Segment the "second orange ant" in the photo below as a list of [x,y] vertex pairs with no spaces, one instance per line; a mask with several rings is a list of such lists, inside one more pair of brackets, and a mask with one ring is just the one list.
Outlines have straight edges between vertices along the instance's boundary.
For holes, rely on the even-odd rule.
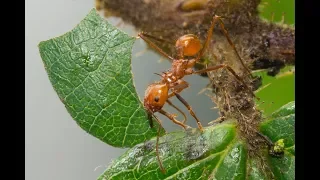
[[[151,38],[158,40],[160,39],[142,32],[137,35],[158,52],[167,58],[169,58],[172,62],[171,68],[161,74],[157,74],[161,77],[160,81],[150,84],[145,91],[144,106],[149,115],[153,115],[158,121],[160,130],[161,125],[159,120],[154,116],[154,112],[158,112],[169,118],[172,122],[186,129],[188,126],[184,124],[185,120],[182,122],[177,120],[174,115],[169,113],[162,109],[166,102],[167,103],[175,108],[185,116],[183,112],[176,107],[170,102],[169,98],[176,96],[179,101],[187,108],[192,117],[196,120],[199,130],[203,133],[203,127],[189,104],[178,94],[183,90],[189,87],[189,84],[183,79],[185,75],[200,74],[223,68],[227,69],[236,79],[240,81],[249,92],[255,97],[254,93],[252,91],[246,84],[235,72],[231,67],[225,64],[209,67],[205,69],[196,71],[193,68],[203,55],[207,47],[212,36],[215,24],[218,22],[224,34],[237,56],[243,66],[249,73],[251,76],[249,69],[244,64],[226,30],[220,16],[215,15],[212,20],[211,25],[207,33],[207,36],[203,48],[199,39],[196,35],[190,34],[184,35],[178,38],[175,45],[178,57],[174,58],[170,56],[148,39]],[[165,171],[159,158],[158,151],[158,146],[159,134],[157,138],[156,151],[160,167],[163,173]],[[196,56],[196,58],[191,59],[187,59],[188,56]]]

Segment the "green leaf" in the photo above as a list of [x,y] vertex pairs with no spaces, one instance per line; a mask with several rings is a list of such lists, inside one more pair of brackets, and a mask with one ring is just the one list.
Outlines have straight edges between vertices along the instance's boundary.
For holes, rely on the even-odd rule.
[[295,179],[294,175],[295,173],[295,127],[294,129],[295,123],[295,102],[290,102],[271,115],[270,118],[261,123],[260,127],[260,131],[265,135],[269,137],[273,142],[277,142],[278,140],[283,139],[285,146],[284,153],[284,157],[280,158],[271,156],[268,156],[268,161],[275,176],[279,179]]
[[[270,179],[268,173],[261,168],[258,157],[249,158],[246,143],[241,139],[237,133],[235,122],[231,121],[227,121],[223,123],[205,128],[203,135],[197,129],[191,129],[187,131],[182,131],[170,133],[160,138],[159,145],[160,158],[167,172],[164,175],[160,170],[156,156],[155,147],[156,139],[154,138],[146,142],[137,145],[115,160],[99,178],[99,180],[110,179],[208,179],[249,179],[253,180],[258,179]],[[271,170],[276,179],[292,179],[294,176],[294,154],[290,152],[294,144],[294,101],[281,108],[272,116],[261,124],[261,132],[269,137],[274,142],[280,139],[284,139],[285,147],[285,153],[284,157],[274,157],[264,152],[267,160],[266,165]],[[286,171],[286,174],[281,173]]]
[[259,160],[256,158],[251,158],[249,161],[248,166],[247,164],[248,170],[248,178],[246,179],[251,180],[266,180],[268,179],[266,175],[262,170],[263,169],[259,168]]
[[80,126],[83,129],[92,135],[113,146],[120,147],[131,147],[148,139],[157,135],[157,128],[150,128],[148,118],[135,90],[133,83],[131,69],[131,51],[135,38],[128,35],[114,27],[102,19],[94,8],[76,27],[69,32],[61,36],[46,41],[40,42],[39,47],[41,57],[50,80],[59,97],[73,118]]
[[295,178],[295,156],[287,153],[286,151],[284,157],[280,158],[272,157],[268,157],[269,162],[272,166],[271,165],[275,178],[276,176],[278,180],[279,179],[294,180]]
[[278,110],[272,113],[272,117],[274,118],[287,116],[293,114],[295,114],[295,102],[293,101],[291,102],[290,102],[282,106],[281,109]]
[[[275,142],[281,139],[284,139],[285,146],[285,150],[289,149],[287,148],[292,148],[295,144],[295,127],[294,129],[295,121],[295,104],[294,102],[290,102],[282,107],[282,108],[274,113],[266,120],[260,124],[260,131],[265,135],[269,137],[272,142]],[[290,150],[290,152],[295,152],[291,150]]]
[[261,87],[254,93],[260,98],[260,101],[256,101],[257,104],[259,109],[263,111],[263,115],[266,116],[270,115],[270,114],[289,102],[294,101],[295,97],[295,81],[294,66],[288,66],[282,69],[281,69],[280,73],[274,77],[267,75],[267,74],[266,70],[260,70],[253,73],[256,76],[261,76],[262,78],[262,83]]
[[[155,151],[155,139],[151,139],[150,141],[140,144],[126,152],[126,153],[117,159],[99,179],[153,179],[196,179],[200,177],[209,177],[212,171],[218,171],[221,177],[225,172],[225,167],[220,165],[228,162],[223,160],[227,157],[231,160],[234,156],[236,162],[243,158],[238,157],[243,154],[240,147],[234,145],[235,133],[236,129],[234,124],[224,124],[218,126],[205,128],[205,130],[203,134],[196,130],[192,129],[186,132],[182,131],[170,133],[160,138],[159,145],[160,158],[167,172],[164,174],[160,171]],[[237,168],[239,163],[235,163],[234,170],[235,173],[242,170]],[[231,177],[233,174],[229,173]]]

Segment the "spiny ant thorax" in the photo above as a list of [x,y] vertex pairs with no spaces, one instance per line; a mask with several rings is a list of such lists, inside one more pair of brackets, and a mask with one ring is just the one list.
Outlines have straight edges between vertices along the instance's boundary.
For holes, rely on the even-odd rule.
[[195,63],[195,59],[188,60],[182,59],[177,59],[172,62],[172,66],[170,70],[166,72],[163,72],[160,76],[162,77],[160,82],[168,84],[168,86],[172,87],[172,83],[174,83],[180,79],[182,79],[185,75],[189,75],[193,73],[193,71],[192,67],[193,67]]

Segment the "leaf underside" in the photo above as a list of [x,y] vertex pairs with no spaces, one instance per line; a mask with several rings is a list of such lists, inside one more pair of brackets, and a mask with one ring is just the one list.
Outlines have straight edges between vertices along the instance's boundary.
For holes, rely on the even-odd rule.
[[76,27],[69,32],[61,36],[46,41],[40,42],[39,47],[41,57],[50,80],[59,97],[72,117],[85,131],[110,145],[117,147],[131,147],[157,135],[157,122],[155,128],[150,128],[147,115],[140,101],[133,84],[131,69],[131,51],[135,38],[128,35],[117,29],[100,17],[100,16],[94,8]]
[[[231,120],[218,125],[205,128],[203,135],[195,129],[189,130],[185,132],[181,131],[168,134],[160,138],[159,145],[160,158],[167,172],[164,175],[160,170],[155,152],[155,140],[154,138],[144,143],[138,145],[128,151],[112,163],[108,169],[99,177],[99,180],[110,179],[208,179],[271,179],[261,167],[258,159],[248,157],[246,143],[239,139],[237,135],[236,124]],[[274,157],[264,152],[268,166],[272,169],[273,175],[276,179],[294,179],[294,164],[295,160],[294,147],[294,122],[295,118],[294,111],[295,107],[293,101],[282,107],[269,118],[262,123],[260,128],[262,133],[270,137],[273,142],[284,138],[285,146],[285,153],[284,157]]]

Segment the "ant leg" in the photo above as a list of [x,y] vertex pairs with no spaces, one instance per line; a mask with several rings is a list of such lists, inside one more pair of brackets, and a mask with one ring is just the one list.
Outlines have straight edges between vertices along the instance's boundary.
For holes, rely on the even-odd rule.
[[259,100],[261,99],[257,97],[256,97],[252,90],[250,89],[242,79],[243,78],[240,78],[230,66],[223,64],[215,66],[212,67],[209,67],[209,68],[197,71],[195,71],[191,74],[199,74],[210,71],[216,70],[221,68],[225,68],[234,75],[236,79],[242,83],[245,87],[253,96],[254,97],[258,99]]
[[159,126],[158,131],[158,133],[156,141],[156,152],[157,160],[159,164],[161,172],[162,171],[165,175],[166,171],[165,168],[164,168],[159,155],[159,138],[160,134],[161,126]]
[[174,45],[175,43],[175,42],[160,38],[154,36],[146,33],[145,32],[141,32],[141,34],[142,34],[146,37],[150,39],[153,39],[157,41],[163,42]]
[[152,117],[152,113],[150,113],[148,112],[147,114],[149,122],[150,128],[153,128],[154,127]]
[[221,17],[217,16],[214,16],[218,18],[220,22],[219,23],[222,30],[230,45],[232,47],[236,54],[240,62],[245,69],[249,74],[252,78],[253,77],[250,70],[248,68],[244,63],[235,47],[234,43],[231,40],[229,34],[228,36],[228,31],[225,29],[223,21],[222,22]]
[[213,20],[212,19],[211,25],[207,33],[207,37],[204,45],[201,51],[197,57],[196,60],[197,63],[203,55],[208,45],[211,38],[212,38],[213,34],[214,27],[218,20],[220,25],[220,26],[223,32],[225,37],[227,38],[228,42],[231,46],[235,52],[238,58],[242,65],[251,76],[252,78],[252,75],[250,71],[245,65],[238,52],[235,47],[234,43],[231,40],[226,29],[225,29],[223,21],[221,20],[221,16],[214,15]]
[[269,138],[258,131],[256,131],[257,134],[264,139],[269,146],[273,146],[274,144]]
[[165,168],[164,168],[162,163],[160,159],[159,152],[158,147],[159,149],[158,145],[159,147],[159,140],[160,132],[162,125],[159,119],[153,114],[152,114],[155,118],[159,124],[158,132],[157,132],[156,147],[156,152],[157,160],[159,164],[161,172],[162,171],[165,175],[166,171]]
[[148,46],[149,45],[161,54],[167,58],[168,58],[173,61],[175,59],[167,54],[156,45],[147,38],[143,32],[140,33],[137,35],[142,38],[146,43],[147,41]]
[[223,122],[225,119],[225,117],[218,117],[218,118],[208,123],[210,125],[217,124]]
[[181,110],[177,107],[176,107],[168,98],[166,102],[171,106],[181,113],[184,117],[184,119],[182,123],[185,124],[185,123],[187,119],[187,118],[183,111]]
[[166,116],[167,117],[176,124],[183,127],[185,130],[187,127],[187,126],[179,121],[175,119],[175,117],[171,114],[170,114],[165,111],[161,109],[162,110],[157,111],[160,113]]
[[200,122],[200,121],[196,116],[190,105],[177,93],[173,92],[178,99],[185,105],[189,112],[195,119],[197,122],[197,124],[201,132],[202,131],[203,133],[203,128]]
[[169,88],[172,90],[172,93],[171,92],[168,96],[168,98],[174,97],[172,96],[176,96],[175,95],[173,92],[178,93],[179,93],[183,90],[189,87],[189,83],[181,79],[180,79],[176,82],[174,83],[176,84],[172,84],[174,85]]

